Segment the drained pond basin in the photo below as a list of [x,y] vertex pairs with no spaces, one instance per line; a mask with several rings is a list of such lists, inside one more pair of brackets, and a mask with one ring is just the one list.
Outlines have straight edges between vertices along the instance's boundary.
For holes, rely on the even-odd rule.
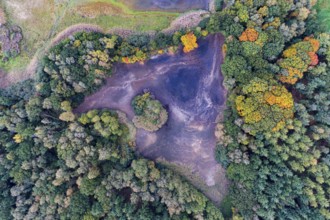
[[217,118],[223,111],[226,99],[226,91],[222,84],[223,79],[219,69],[223,59],[221,49],[224,39],[221,35],[214,35],[198,42],[199,48],[187,54],[181,52],[174,55],[162,55],[151,59],[144,64],[117,64],[114,69],[114,74],[107,79],[106,83],[97,93],[85,98],[84,102],[75,111],[81,113],[89,110],[106,108],[115,109],[125,112],[130,120],[135,116],[131,104],[132,98],[148,89],[155,97],[161,101],[169,113],[168,122],[157,132],[151,133],[141,129],[137,129],[136,142],[137,151],[145,157],[155,160],[164,160],[188,168],[195,175],[201,178],[208,187],[215,187],[209,197],[217,202],[222,198],[227,190],[228,182],[225,176],[225,170],[216,162],[214,154],[216,139],[214,134]]

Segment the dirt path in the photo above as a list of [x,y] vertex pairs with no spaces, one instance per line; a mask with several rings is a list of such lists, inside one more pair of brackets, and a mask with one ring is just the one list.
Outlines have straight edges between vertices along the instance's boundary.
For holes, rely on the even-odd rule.
[[103,29],[96,25],[86,24],[78,24],[69,27],[62,31],[58,34],[46,45],[42,52],[37,52],[34,56],[29,64],[25,70],[21,71],[9,72],[11,73],[0,75],[0,88],[8,87],[12,84],[17,82],[27,80],[25,79],[33,78],[37,70],[39,60],[43,57],[46,52],[53,46],[57,44],[71,35],[75,34],[76,33],[85,31],[86,32],[103,32]]
[[[5,74],[2,72],[0,75],[0,88],[4,88],[10,86],[11,84],[31,78],[33,78],[37,69],[39,61],[50,48],[71,35],[73,35],[76,33],[85,31],[86,32],[105,32],[114,34],[118,34],[119,36],[126,37],[137,32],[125,29],[117,28],[106,31],[101,28],[100,26],[91,24],[82,24],[84,23],[71,26],[63,30],[56,35],[53,39],[48,41],[45,46],[36,53],[29,64],[25,70],[16,71]],[[191,28],[197,26],[201,20],[205,17],[209,15],[209,11],[200,10],[198,11],[194,11],[183,14],[171,23],[170,27],[163,30],[164,33],[169,34],[173,33],[177,30],[184,28]],[[54,33],[57,25],[55,24],[50,33],[51,37]],[[152,32],[145,32],[148,34],[153,35],[156,33],[151,31]],[[57,23],[60,21],[58,21],[54,23]],[[62,15],[59,15],[60,18]]]
[[209,3],[209,11],[213,13],[216,12],[215,3],[216,0],[210,0]]
[[194,11],[188,12],[179,17],[171,23],[170,27],[167,28],[162,31],[163,32],[166,34],[171,34],[178,30],[182,29],[186,29],[196,27],[202,20],[210,15],[211,14],[207,11],[203,10],[197,10],[199,11]]

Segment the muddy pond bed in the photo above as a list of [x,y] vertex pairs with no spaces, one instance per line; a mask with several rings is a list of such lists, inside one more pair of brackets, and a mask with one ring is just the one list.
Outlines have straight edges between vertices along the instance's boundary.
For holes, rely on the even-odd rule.
[[144,90],[148,90],[160,100],[168,111],[169,118],[166,124],[157,132],[151,133],[141,129],[137,129],[136,142],[137,151],[145,157],[155,160],[159,159],[185,167],[189,167],[193,174],[199,176],[207,186],[215,186],[221,180],[221,189],[217,190],[217,197],[222,198],[227,189],[228,183],[225,177],[225,171],[215,160],[214,151],[216,143],[214,132],[217,118],[223,111],[226,99],[226,91],[222,84],[223,79],[219,69],[222,59],[221,49],[224,39],[221,35],[214,35],[199,41],[199,48],[188,54],[178,53],[174,55],[162,55],[151,59],[144,64],[117,64],[114,69],[114,74],[108,78],[105,85],[96,93],[86,98],[82,104],[75,111],[81,113],[93,109],[100,109],[104,108],[117,109],[126,113],[130,120],[134,117],[131,101],[136,95],[141,94]]
[[209,8],[209,4],[210,0],[119,0],[121,1],[127,5],[137,10],[142,10],[169,11],[173,11],[180,12],[192,10],[197,9],[202,9],[206,10]]

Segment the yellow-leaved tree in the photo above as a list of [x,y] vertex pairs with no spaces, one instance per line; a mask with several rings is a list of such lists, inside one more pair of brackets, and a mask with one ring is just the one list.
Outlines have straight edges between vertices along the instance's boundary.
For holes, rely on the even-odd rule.
[[191,32],[186,34],[181,37],[181,42],[182,42],[184,47],[183,49],[184,53],[188,53],[193,50],[197,48],[198,48],[197,39],[198,38],[194,35],[195,34]]
[[302,41],[294,44],[288,48],[283,52],[283,59],[279,61],[279,65],[282,69],[282,71],[279,78],[281,82],[291,84],[295,84],[298,80],[302,78],[305,71],[307,71],[309,66],[315,66],[319,63],[318,56],[316,53],[319,49],[320,45],[319,41],[311,37],[307,37]]
[[284,122],[288,119],[293,118],[294,108],[294,103],[292,95],[285,87],[272,80],[268,81],[259,78],[255,78],[250,81],[250,83],[244,86],[242,90],[242,94],[236,97],[235,104],[236,102],[236,109],[239,115],[243,118],[244,122],[243,129],[254,136],[257,132],[264,131],[277,131],[284,127],[285,123]]

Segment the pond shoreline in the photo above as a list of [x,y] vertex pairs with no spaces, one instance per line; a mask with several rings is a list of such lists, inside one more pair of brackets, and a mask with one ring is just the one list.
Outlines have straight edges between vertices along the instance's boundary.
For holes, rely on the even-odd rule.
[[84,102],[76,109],[74,113],[82,113],[92,109],[100,109],[105,108],[119,110],[125,113],[131,121],[134,115],[131,103],[133,98],[147,89],[166,106],[169,112],[169,121],[158,131],[154,133],[145,131],[137,128],[136,145],[137,152],[145,157],[154,160],[164,160],[169,163],[180,164],[191,169],[191,173],[186,175],[195,175],[202,179],[205,185],[213,190],[213,194],[204,193],[217,203],[223,198],[227,191],[229,183],[225,176],[225,171],[215,159],[214,152],[216,143],[216,139],[214,134],[218,116],[224,109],[227,92],[222,83],[223,79],[219,68],[223,60],[221,47],[224,42],[224,37],[218,34],[199,40],[199,48],[185,55],[182,51],[173,55],[161,55],[149,60],[144,64],[116,64],[114,74],[106,80],[106,84],[97,92],[85,98]]

